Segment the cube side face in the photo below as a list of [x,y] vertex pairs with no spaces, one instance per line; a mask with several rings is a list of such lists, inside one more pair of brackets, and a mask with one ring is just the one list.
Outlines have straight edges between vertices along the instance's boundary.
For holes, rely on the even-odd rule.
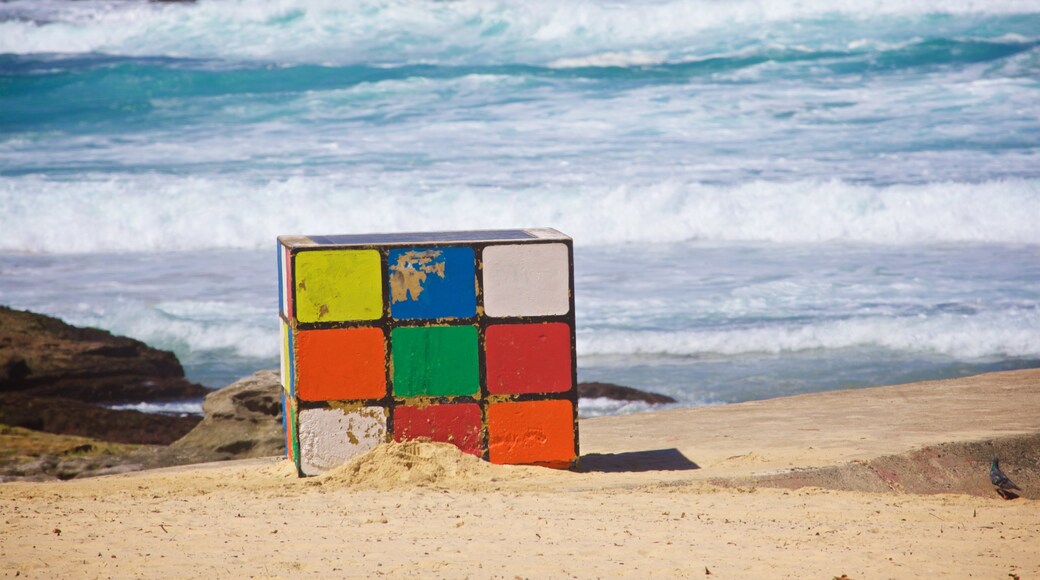
[[295,401],[286,395],[283,390],[282,398],[283,408],[283,423],[284,435],[286,443],[286,456],[296,467],[299,474],[300,462],[298,423],[298,407]]
[[283,391],[287,393],[292,383],[289,371],[290,365],[291,351],[289,342],[290,332],[290,328],[285,319],[281,318],[279,321],[280,339],[279,355],[280,381]]
[[281,243],[277,243],[277,250],[278,256],[279,310],[280,314],[283,319],[288,319],[291,313],[292,279],[290,266],[292,262],[290,249]]
[[570,239],[552,230],[512,230],[486,232],[439,232],[419,234],[279,237],[278,263],[284,421],[288,455],[301,475],[314,475],[344,463],[384,441],[426,440],[453,444],[463,451],[497,463],[532,464],[566,468],[577,462],[578,450],[573,283],[573,253]]

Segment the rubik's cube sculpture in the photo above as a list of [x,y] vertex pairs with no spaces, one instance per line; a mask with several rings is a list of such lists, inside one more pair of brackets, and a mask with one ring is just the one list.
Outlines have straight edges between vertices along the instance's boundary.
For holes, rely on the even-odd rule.
[[344,463],[384,441],[421,439],[454,444],[461,450],[497,463],[569,467],[578,457],[572,247],[571,238],[551,229],[328,236],[282,236],[278,238],[283,400],[288,455],[302,475],[313,475]]

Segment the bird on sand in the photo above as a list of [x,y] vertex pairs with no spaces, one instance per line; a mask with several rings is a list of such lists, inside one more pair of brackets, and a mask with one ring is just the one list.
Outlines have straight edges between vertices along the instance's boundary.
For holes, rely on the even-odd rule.
[[999,467],[999,458],[994,457],[990,467],[990,479],[992,484],[997,487],[997,491],[1002,497],[1006,497],[1013,490],[1022,490],[1006,476]]

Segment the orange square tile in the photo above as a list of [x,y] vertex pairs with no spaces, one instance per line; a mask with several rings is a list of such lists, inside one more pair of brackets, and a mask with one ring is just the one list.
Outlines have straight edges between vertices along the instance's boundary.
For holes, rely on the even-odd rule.
[[383,330],[379,328],[362,327],[357,328],[298,331],[295,338],[297,394],[300,400],[315,401],[371,399],[383,398],[387,393],[386,366],[386,342]]
[[545,400],[539,401],[492,403],[487,409],[489,458],[492,463],[507,464],[531,464],[563,468],[569,467],[576,460],[575,443],[575,425],[572,402],[565,400]]

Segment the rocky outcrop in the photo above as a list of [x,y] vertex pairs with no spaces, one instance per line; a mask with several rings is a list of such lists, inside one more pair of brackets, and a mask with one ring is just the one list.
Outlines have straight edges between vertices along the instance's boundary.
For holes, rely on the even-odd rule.
[[32,397],[16,393],[0,393],[0,424],[57,434],[82,436],[105,441],[120,443],[164,445],[172,443],[185,435],[200,422],[201,418],[193,415],[179,416],[148,414],[132,410],[114,410],[89,404],[71,399]]
[[5,425],[0,425],[0,476],[0,482],[16,480],[44,481],[49,480],[120,473],[142,469],[141,463],[128,460],[129,455],[137,450],[140,446],[106,442],[72,435],[60,435]]
[[667,404],[674,403],[678,401],[670,396],[645,391],[609,383],[593,382],[586,382],[577,384],[578,398],[604,398],[623,401],[638,401],[653,404]]
[[15,392],[36,397],[58,397],[94,403],[112,403],[184,399],[200,397],[209,392],[207,388],[185,380],[183,369],[173,353],[152,348],[137,340],[113,335],[103,330],[73,326],[53,317],[0,306],[0,392]]
[[[23,453],[20,461],[4,461],[0,456],[0,481],[18,479],[67,479],[197,463],[255,457],[284,455],[285,451],[280,394],[281,387],[277,371],[266,370],[242,379],[223,389],[211,392],[203,402],[205,418],[188,417],[183,425],[179,425],[181,437],[169,445],[120,446],[99,441],[27,431],[0,425],[0,446],[4,442],[3,429],[13,429],[25,439],[32,433],[38,433],[37,440],[52,442],[44,452],[33,454]],[[132,411],[111,411],[68,400],[70,410],[79,405],[86,414],[108,411],[114,421],[125,421],[125,416],[140,415],[144,425],[124,426],[119,428],[136,432],[150,424],[161,424],[172,418]],[[143,434],[139,434],[134,442],[153,443]],[[6,422],[2,413],[7,411],[0,408],[0,423]]]
[[170,451],[191,462],[203,462],[230,459],[279,455],[285,453],[285,441],[282,420],[281,389],[278,371],[262,370],[208,395],[203,402],[205,417],[193,430],[170,446]]

